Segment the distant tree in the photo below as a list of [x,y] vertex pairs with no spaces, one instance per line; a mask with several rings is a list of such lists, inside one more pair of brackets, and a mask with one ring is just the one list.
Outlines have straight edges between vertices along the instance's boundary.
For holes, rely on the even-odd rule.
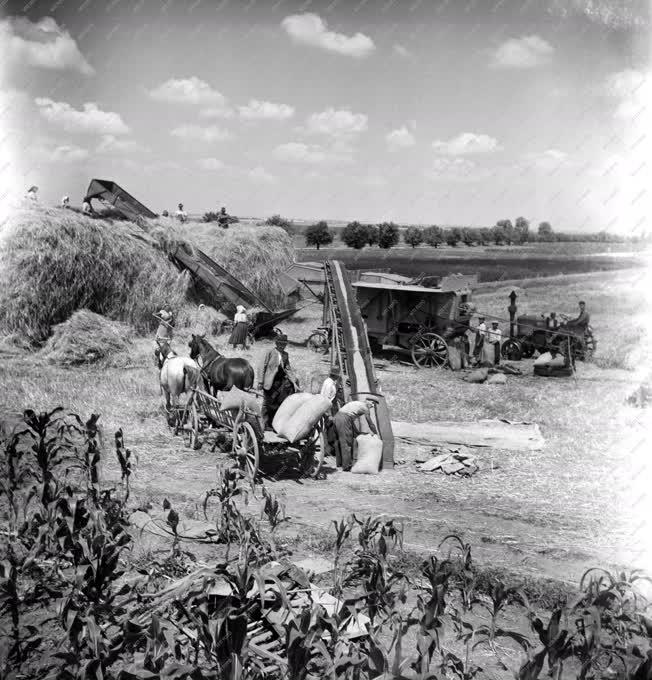
[[346,225],[341,234],[341,239],[345,244],[346,246],[357,249],[362,249],[368,244],[369,232],[367,226],[364,225],[356,221],[354,221]]
[[392,222],[389,222],[378,225],[378,244],[381,249],[389,249],[397,245],[400,239],[399,226]]
[[503,236],[502,239],[504,241],[510,246],[514,239],[514,228],[510,219],[505,220],[500,220],[496,222],[496,226],[500,228],[502,231]]
[[505,242],[506,238],[504,228],[497,223],[491,230],[492,239],[496,245],[501,245]]
[[514,229],[514,241],[519,245],[524,243],[528,240],[529,230],[529,222],[526,218],[522,217],[518,217],[515,222]]
[[333,242],[333,235],[329,230],[327,222],[323,221],[319,221],[318,223],[311,225],[306,229],[305,234],[306,245],[310,246],[314,246],[319,250],[321,245],[327,245]]
[[478,230],[470,228],[461,228],[461,241],[468,247],[472,246],[477,240],[477,232]]
[[549,222],[545,221],[539,224],[538,230],[538,234],[539,240],[544,241],[555,241],[555,236],[553,230]]
[[493,240],[492,228],[482,227],[477,230],[478,234],[477,241],[480,245],[485,245]]
[[445,230],[445,239],[446,243],[450,246],[456,246],[462,239],[462,232],[460,228],[456,227],[453,227]]
[[443,242],[444,238],[443,229],[437,225],[433,225],[424,229],[424,241],[427,245],[432,246],[436,248]]
[[418,227],[414,226],[410,226],[404,231],[403,239],[406,244],[410,245],[414,248],[424,242],[424,235],[423,230]]
[[296,227],[292,221],[277,214],[265,220],[264,224],[268,226],[276,226],[281,228],[285,230],[288,234],[293,235],[296,233]]
[[367,231],[367,245],[371,246],[375,245],[379,243],[379,226],[368,224],[370,225],[363,225]]

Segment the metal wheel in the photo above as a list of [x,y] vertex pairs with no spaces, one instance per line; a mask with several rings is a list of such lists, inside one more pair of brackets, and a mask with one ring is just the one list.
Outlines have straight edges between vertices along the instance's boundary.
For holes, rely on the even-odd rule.
[[579,337],[573,336],[569,337],[565,335],[558,335],[553,338],[550,345],[565,357],[568,352],[569,346],[570,343],[570,348],[571,358],[578,360],[583,360],[585,355],[584,346],[582,341]]
[[308,348],[312,351],[317,353],[324,354],[328,352],[330,344],[326,333],[320,331],[316,331],[309,336],[306,343]]
[[257,437],[251,424],[245,421],[241,421],[236,426],[233,437],[233,454],[236,458],[237,463],[240,468],[245,474],[251,484],[255,484],[256,477],[259,467],[259,447]]
[[198,450],[201,446],[199,439],[199,419],[194,401],[192,401],[188,404],[187,404],[182,417],[181,428],[183,432],[183,436],[185,445],[193,450]]
[[424,333],[424,334],[416,336],[412,342],[412,349],[411,351],[412,359],[417,368],[431,368],[429,367],[442,368],[448,363],[448,346],[444,339],[440,336],[434,333]]
[[520,342],[515,339],[511,338],[504,342],[501,348],[501,358],[511,361],[520,361],[523,355],[523,351]]

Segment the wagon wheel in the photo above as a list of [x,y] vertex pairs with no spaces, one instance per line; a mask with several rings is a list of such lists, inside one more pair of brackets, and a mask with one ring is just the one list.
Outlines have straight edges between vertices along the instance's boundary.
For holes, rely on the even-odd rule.
[[326,438],[322,427],[316,429],[312,436],[302,448],[300,454],[300,462],[301,470],[304,476],[317,479],[324,462]]
[[326,333],[320,331],[316,331],[309,336],[306,343],[308,348],[312,351],[317,353],[324,354],[328,352],[330,344]]
[[194,400],[187,404],[182,417],[181,428],[183,432],[183,436],[185,445],[193,450],[198,450],[201,446],[199,439],[199,420],[196,407]]
[[412,359],[417,368],[427,368],[431,367],[440,368],[444,367],[448,361],[448,346],[444,339],[440,336],[434,333],[425,333],[415,337],[412,343],[412,348],[411,353]]
[[255,483],[256,476],[259,468],[259,447],[257,438],[254,429],[251,424],[245,421],[241,421],[236,425],[233,437],[233,454],[235,457],[238,465],[253,486]]
[[520,361],[523,355],[523,350],[520,342],[516,339],[510,338],[504,342],[501,348],[501,354],[502,358],[511,361]]
[[585,356],[584,346],[581,338],[574,336],[559,335],[554,337],[551,342],[551,347],[564,356],[568,353],[568,345],[570,339],[570,348],[571,358],[577,360],[583,360]]

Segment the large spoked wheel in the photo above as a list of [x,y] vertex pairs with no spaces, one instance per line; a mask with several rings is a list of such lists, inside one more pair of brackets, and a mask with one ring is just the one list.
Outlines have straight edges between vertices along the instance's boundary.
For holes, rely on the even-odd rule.
[[313,333],[309,336],[306,344],[310,350],[316,353],[325,354],[328,352],[330,344],[326,333],[319,331]]
[[448,363],[448,346],[444,339],[440,336],[434,333],[425,333],[415,337],[412,343],[412,348],[411,353],[412,359],[417,368],[442,368]]
[[326,442],[326,438],[322,428],[315,430],[315,431],[310,439],[303,447],[300,454],[300,461],[301,471],[304,476],[316,479],[319,475],[324,462]]
[[503,359],[511,361],[520,361],[523,355],[522,348],[520,342],[512,338],[510,338],[504,342],[501,348],[501,355]]
[[251,424],[245,421],[241,421],[236,426],[233,438],[233,454],[235,457],[238,465],[252,485],[254,486],[259,467],[259,444],[254,429]]
[[196,406],[193,400],[186,407],[183,414],[181,425],[185,446],[194,450],[198,450],[201,446],[199,439],[199,421]]
[[551,342],[551,347],[566,357],[570,348],[570,357],[574,360],[584,360],[585,356],[585,350],[583,342],[579,337],[573,336],[558,335],[553,338]]

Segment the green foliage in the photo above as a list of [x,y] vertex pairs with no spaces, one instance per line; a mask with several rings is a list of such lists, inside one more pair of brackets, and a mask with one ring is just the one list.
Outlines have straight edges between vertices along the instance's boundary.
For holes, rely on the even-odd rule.
[[528,241],[529,235],[529,222],[526,218],[522,217],[518,217],[515,222],[514,229],[514,242],[520,245]]
[[444,238],[444,232],[442,228],[436,225],[425,228],[424,231],[424,240],[427,245],[432,246],[436,248],[443,242]]
[[462,239],[463,235],[461,229],[457,227],[453,227],[444,231],[446,244],[450,246],[456,246]]
[[537,234],[540,241],[555,241],[555,235],[549,222],[544,221],[539,224],[538,230]]
[[358,222],[354,221],[346,225],[341,234],[341,240],[347,246],[356,249],[362,249],[369,243],[370,233],[368,227]]
[[331,244],[334,238],[333,235],[329,230],[328,223],[324,221],[320,221],[315,224],[309,226],[305,232],[305,240],[307,246],[314,246],[319,250],[320,246]]
[[405,230],[403,238],[405,243],[412,246],[413,248],[420,245],[424,240],[424,234],[422,229],[418,227],[414,226],[410,226]]
[[367,232],[367,245],[371,246],[375,245],[379,243],[380,235],[380,230],[378,225],[373,225],[364,225]]
[[282,228],[284,231],[290,235],[294,235],[297,231],[296,227],[292,221],[277,214],[270,217],[265,220],[264,225],[269,226],[274,226]]
[[387,223],[378,224],[378,244],[381,249],[389,249],[395,246],[399,243],[400,237],[398,225],[391,222]]

